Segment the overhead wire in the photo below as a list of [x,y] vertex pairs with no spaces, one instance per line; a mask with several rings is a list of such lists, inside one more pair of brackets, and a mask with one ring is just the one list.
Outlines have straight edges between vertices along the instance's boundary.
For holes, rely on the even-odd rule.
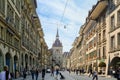
[[62,22],[66,9],[68,2],[68,0],[67,0],[64,8],[63,14],[62,14],[60,22]]

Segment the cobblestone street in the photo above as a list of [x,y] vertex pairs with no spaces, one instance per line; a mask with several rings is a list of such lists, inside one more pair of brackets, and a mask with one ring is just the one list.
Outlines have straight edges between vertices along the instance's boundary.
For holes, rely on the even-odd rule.
[[[88,77],[87,75],[77,75],[73,73],[70,73],[70,74],[66,71],[62,72],[61,72],[65,77],[65,79],[63,80],[92,80],[92,77]],[[50,74],[51,73],[46,73],[45,80],[56,80],[54,76],[53,78]],[[99,80],[117,80],[115,78],[107,77],[103,77],[99,76],[98,79]],[[28,76],[27,77],[25,80],[32,80],[32,78],[30,75]],[[39,74],[39,76],[38,80],[43,80],[41,78],[41,74]],[[17,79],[12,79],[15,80],[23,80],[23,78],[19,78]],[[59,78],[58,80],[60,80]]]

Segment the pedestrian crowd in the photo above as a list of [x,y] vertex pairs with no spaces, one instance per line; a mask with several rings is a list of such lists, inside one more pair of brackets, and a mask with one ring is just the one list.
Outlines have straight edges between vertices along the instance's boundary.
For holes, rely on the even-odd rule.
[[[32,80],[38,80],[39,73],[41,72],[42,74],[41,78],[43,79],[41,80],[44,80],[46,72],[47,69],[43,68],[44,69],[40,70],[37,68],[34,67],[30,69],[32,70],[29,71],[30,72],[29,74],[31,74],[31,76]],[[4,66],[4,67],[3,71],[1,68],[0,71],[0,80],[12,80],[12,78],[14,78],[12,73],[9,72],[9,70],[8,66]],[[50,71],[52,77],[53,77],[57,80],[58,80],[58,79],[60,75],[60,79],[64,79],[65,78],[60,72],[58,68],[56,69],[55,70],[53,66]],[[25,80],[28,74],[28,72],[28,70],[25,68],[20,72],[20,74],[23,78],[23,80]]]
[[[41,75],[42,80],[44,80],[46,72],[47,72],[47,69],[43,68],[44,69],[40,70],[38,68],[32,67],[34,68],[31,68],[30,72],[32,80],[38,80],[39,73],[41,72],[42,73],[42,77]],[[3,70],[0,70],[0,80],[12,80],[13,76],[9,71],[9,68],[6,66],[4,66]],[[59,80],[65,80],[65,78],[60,71],[60,68],[56,68],[52,67],[51,68],[49,73],[51,73],[51,76],[55,78],[57,80],[61,79]],[[90,77],[92,76],[92,80],[99,80],[98,77],[98,72],[96,70],[92,70],[92,69],[91,67],[88,71],[89,75],[87,76]],[[119,68],[115,70],[111,69],[110,72],[110,74],[116,78],[118,80],[120,80],[120,66]],[[76,75],[80,74],[80,75],[85,73],[85,70],[83,68],[79,70],[77,69],[72,71],[76,73]],[[22,72],[23,79],[25,80],[27,75],[27,70],[24,68]],[[69,74],[71,71],[72,70],[68,70]]]

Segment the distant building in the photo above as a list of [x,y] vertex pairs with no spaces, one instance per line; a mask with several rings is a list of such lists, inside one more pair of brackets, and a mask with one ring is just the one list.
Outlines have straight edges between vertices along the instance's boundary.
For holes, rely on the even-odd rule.
[[62,44],[59,39],[59,37],[58,28],[57,30],[56,39],[52,46],[52,62],[53,64],[51,65],[56,66],[56,65],[59,66],[61,68],[62,67],[63,57],[62,58],[63,52],[63,48]]

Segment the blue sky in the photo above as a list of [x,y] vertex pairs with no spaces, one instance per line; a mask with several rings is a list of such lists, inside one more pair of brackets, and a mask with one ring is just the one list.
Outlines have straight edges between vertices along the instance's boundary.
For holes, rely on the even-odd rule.
[[[67,0],[37,0],[37,12],[41,22],[44,33],[44,37],[47,44],[49,48],[50,49],[56,38],[57,27],[59,30],[59,36],[60,36],[59,38],[63,45],[63,52],[68,51],[72,48],[72,44],[77,36],[79,35],[79,32],[80,26],[84,24],[85,22],[86,16],[87,18],[88,12],[91,8],[92,10],[92,6],[99,0],[68,0],[68,1],[63,18],[62,17],[64,11],[65,5]],[[64,25],[66,25],[66,28],[64,28]]]

